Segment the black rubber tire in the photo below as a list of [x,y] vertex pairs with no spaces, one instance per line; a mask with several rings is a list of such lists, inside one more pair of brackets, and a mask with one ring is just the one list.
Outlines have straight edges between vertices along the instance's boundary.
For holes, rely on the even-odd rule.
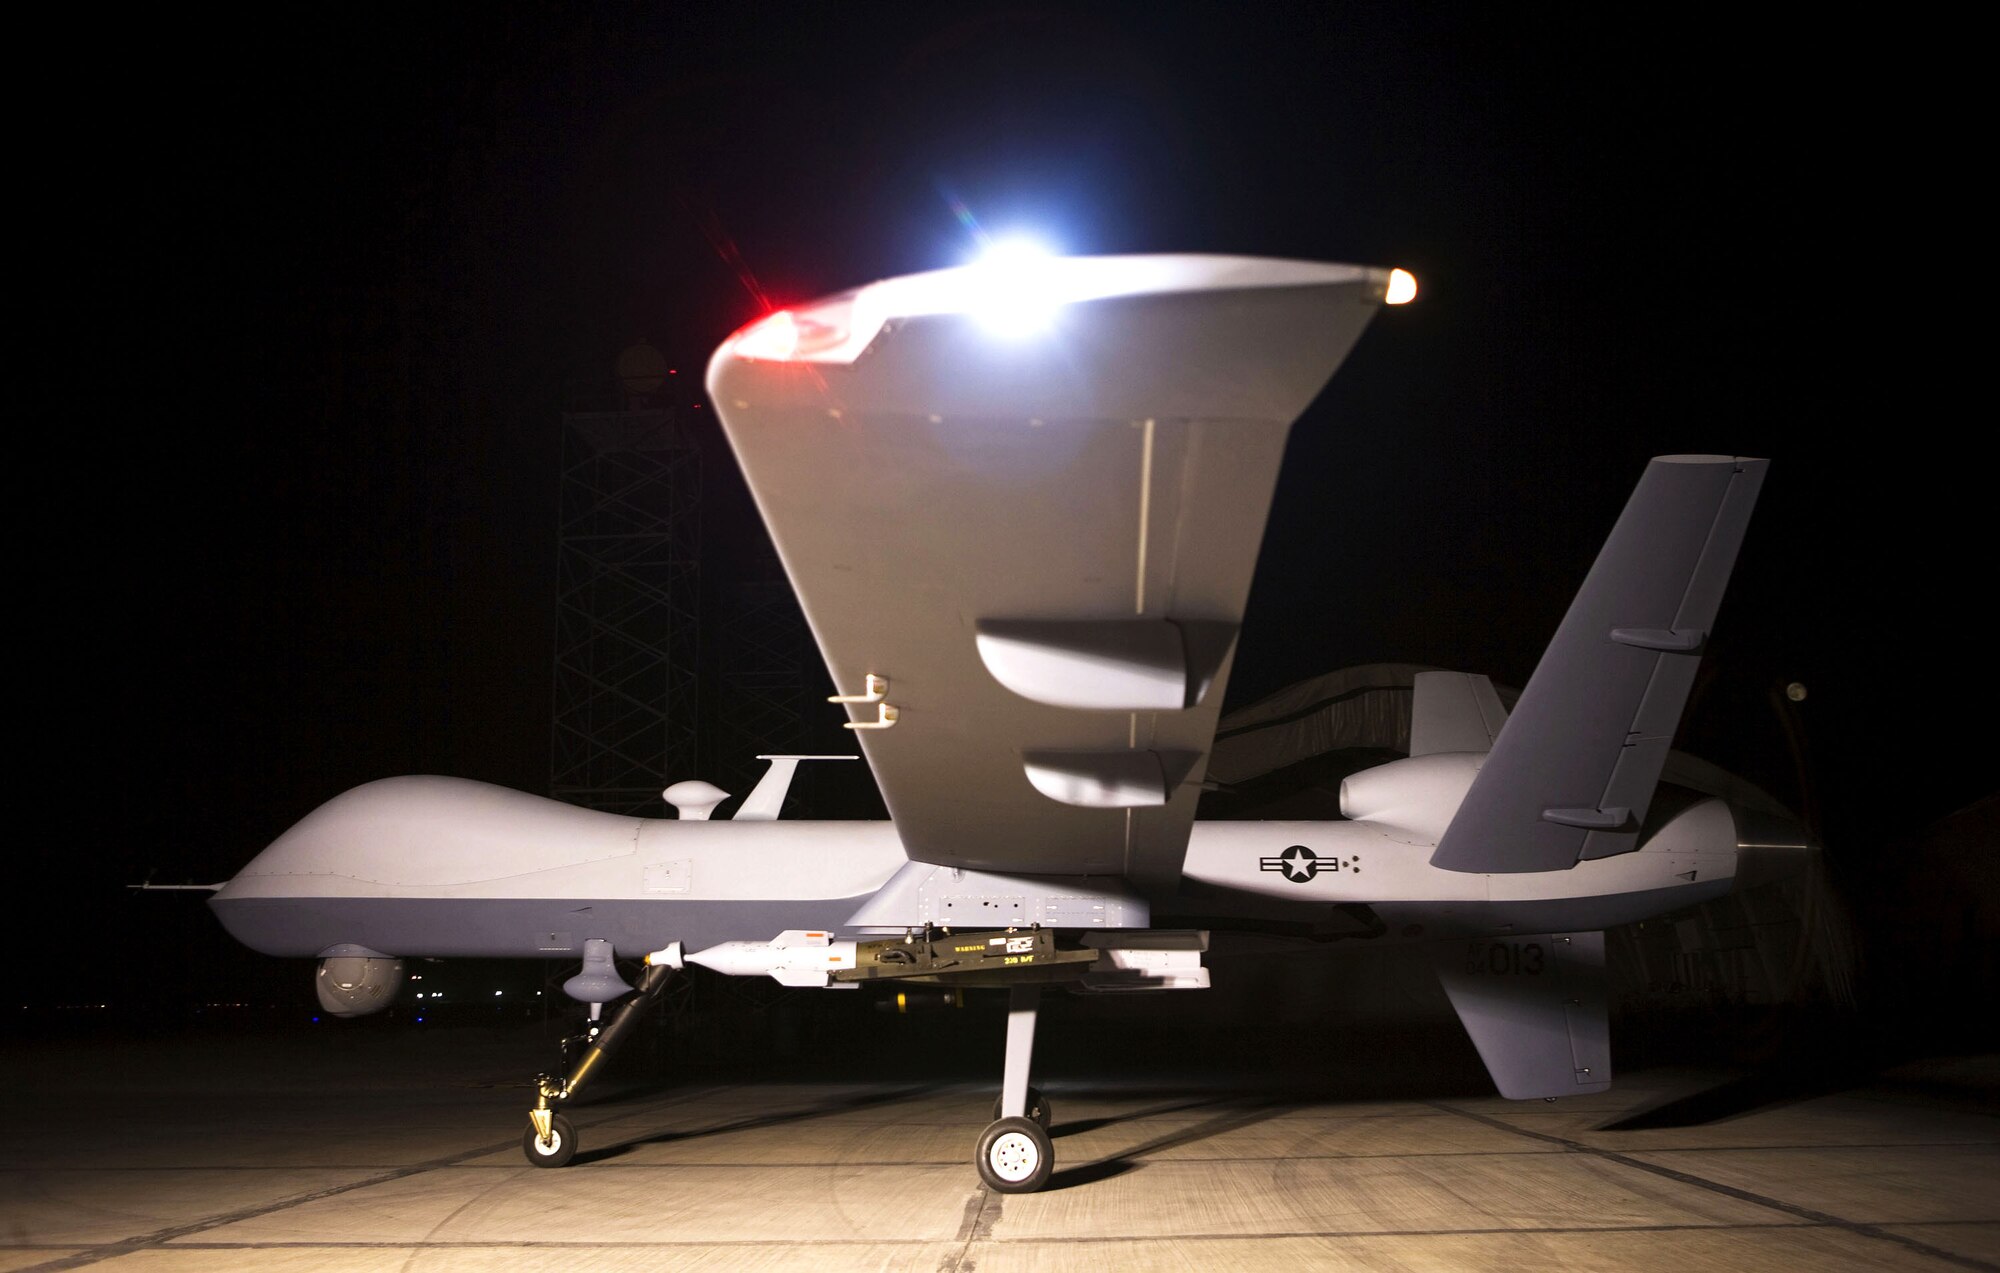
[[1052,1143],[1047,1131],[1038,1123],[1029,1118],[1002,1118],[985,1129],[978,1141],[975,1164],[983,1182],[994,1191],[1004,1193],[1026,1193],[1038,1191],[1047,1184],[1053,1169]]
[[532,1123],[525,1131],[523,1142],[524,1154],[532,1165],[545,1168],[558,1168],[568,1165],[574,1157],[577,1149],[577,1140],[573,1126],[564,1115],[554,1114],[551,1121],[551,1144],[545,1145],[541,1142]]
[[[1046,1130],[1052,1128],[1052,1109],[1046,1097],[1037,1089],[1031,1086],[1027,1092],[1027,1109],[1026,1116],[1037,1122]],[[993,1108],[992,1117],[996,1120],[1002,1117],[1002,1097],[996,1097]]]

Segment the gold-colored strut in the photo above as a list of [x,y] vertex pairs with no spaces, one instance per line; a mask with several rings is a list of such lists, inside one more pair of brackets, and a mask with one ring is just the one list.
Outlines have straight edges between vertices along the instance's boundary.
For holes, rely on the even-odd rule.
[[536,1100],[529,1114],[538,1141],[546,1147],[551,1143],[554,1104],[571,1100],[589,1075],[606,1060],[608,1052],[617,1046],[649,1008],[655,1004],[677,969],[669,963],[652,963],[649,959],[637,993],[620,1007],[609,1022],[600,1029],[593,1026],[583,1055],[567,1075],[541,1073],[535,1078]]
[[593,1045],[587,1048],[584,1056],[564,1085],[566,1090],[578,1087],[597,1064],[602,1061],[604,1054],[603,1050]]

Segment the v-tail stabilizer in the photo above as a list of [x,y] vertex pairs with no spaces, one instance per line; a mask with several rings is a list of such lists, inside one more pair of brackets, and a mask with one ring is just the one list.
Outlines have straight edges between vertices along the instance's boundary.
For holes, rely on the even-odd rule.
[[1432,952],[1439,979],[1502,1096],[1518,1100],[1570,1096],[1605,1091],[1611,1082],[1604,938],[1602,931],[1521,936],[1439,944]]
[[1439,869],[1479,873],[1547,872],[1634,849],[1769,461],[1718,456],[1666,456],[1652,460],[1430,860]]

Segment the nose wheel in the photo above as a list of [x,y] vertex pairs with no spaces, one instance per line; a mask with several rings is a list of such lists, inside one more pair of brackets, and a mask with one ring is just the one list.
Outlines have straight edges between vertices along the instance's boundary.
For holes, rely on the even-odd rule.
[[575,1155],[577,1142],[573,1127],[568,1119],[559,1113],[550,1116],[548,1133],[545,1138],[532,1122],[524,1134],[523,1151],[529,1162],[538,1167],[557,1168],[567,1165]]

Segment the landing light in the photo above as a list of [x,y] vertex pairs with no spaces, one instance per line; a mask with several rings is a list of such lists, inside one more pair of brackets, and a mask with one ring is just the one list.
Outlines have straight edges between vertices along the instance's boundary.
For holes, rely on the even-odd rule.
[[963,282],[965,308],[986,330],[1008,338],[1024,337],[1046,328],[1063,302],[1051,265],[1059,258],[1045,246],[1026,238],[1012,238],[994,243],[967,272]]
[[1395,305],[1404,304],[1414,299],[1417,294],[1417,282],[1413,274],[1401,268],[1396,268],[1391,271],[1384,299],[1385,304]]

